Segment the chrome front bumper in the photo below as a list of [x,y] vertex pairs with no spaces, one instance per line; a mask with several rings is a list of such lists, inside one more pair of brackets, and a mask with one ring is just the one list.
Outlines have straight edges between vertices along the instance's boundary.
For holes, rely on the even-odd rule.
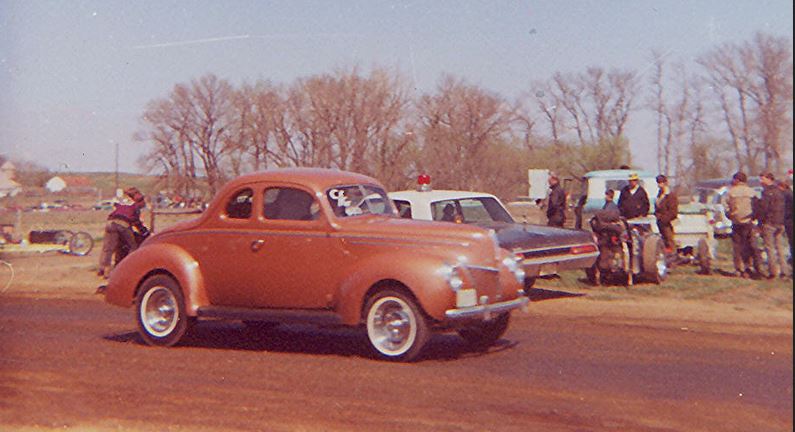
[[516,309],[522,308],[526,308],[529,302],[527,297],[522,296],[510,301],[488,304],[483,304],[469,307],[446,310],[445,312],[446,319],[454,321],[459,320],[469,320],[476,319],[487,320],[496,315]]

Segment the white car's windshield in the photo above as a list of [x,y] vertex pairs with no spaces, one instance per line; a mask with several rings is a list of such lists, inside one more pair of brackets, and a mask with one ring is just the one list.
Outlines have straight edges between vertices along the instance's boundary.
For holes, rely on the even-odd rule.
[[370,185],[348,185],[344,186],[339,186],[329,189],[326,194],[329,202],[336,217],[347,217],[371,214],[394,216],[395,214],[393,207],[384,190],[378,187]]

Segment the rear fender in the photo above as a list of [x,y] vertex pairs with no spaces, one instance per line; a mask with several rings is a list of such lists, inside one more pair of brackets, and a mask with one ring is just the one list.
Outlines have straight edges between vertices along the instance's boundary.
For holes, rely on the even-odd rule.
[[108,286],[105,292],[105,301],[115,305],[126,307],[132,304],[137,294],[137,289],[146,278],[153,274],[168,274],[176,280],[181,288],[186,301],[186,311],[189,316],[195,316],[198,307],[208,304],[208,299],[203,278],[197,261],[186,251],[180,247],[172,244],[159,243],[145,245],[129,255],[112,271]]

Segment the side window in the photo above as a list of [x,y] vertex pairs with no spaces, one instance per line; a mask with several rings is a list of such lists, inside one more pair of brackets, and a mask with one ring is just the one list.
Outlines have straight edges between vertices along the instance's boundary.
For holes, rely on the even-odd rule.
[[227,217],[234,219],[249,219],[252,213],[252,207],[253,189],[247,188],[240,191],[229,200],[225,208]]
[[299,189],[283,187],[267,188],[264,193],[264,208],[263,214],[266,219],[275,220],[300,220],[304,221],[317,220],[319,216],[319,205],[309,193]]
[[412,217],[411,206],[410,202],[401,200],[393,200],[394,203],[398,211],[399,217],[411,219]]
[[438,221],[455,222],[457,217],[461,217],[458,206],[455,200],[446,200],[432,203],[431,205],[432,209],[432,217],[434,221]]

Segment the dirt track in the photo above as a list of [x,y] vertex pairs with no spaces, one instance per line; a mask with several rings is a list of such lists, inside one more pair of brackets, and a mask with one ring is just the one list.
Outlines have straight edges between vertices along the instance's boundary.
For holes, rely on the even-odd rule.
[[342,430],[559,431],[776,431],[793,429],[792,317],[788,311],[741,310],[735,306],[662,302],[599,302],[540,289],[528,315],[517,314],[505,339],[487,353],[471,352],[456,335],[435,335],[423,360],[415,364],[392,364],[368,359],[361,331],[284,326],[266,333],[253,333],[237,323],[203,322],[182,346],[166,349],[143,346],[135,332],[131,311],[108,306],[90,292],[96,278],[90,274],[88,258],[52,257],[78,276],[66,282],[29,272],[41,258],[18,261],[18,283],[0,298],[0,430],[280,430],[291,431]]

